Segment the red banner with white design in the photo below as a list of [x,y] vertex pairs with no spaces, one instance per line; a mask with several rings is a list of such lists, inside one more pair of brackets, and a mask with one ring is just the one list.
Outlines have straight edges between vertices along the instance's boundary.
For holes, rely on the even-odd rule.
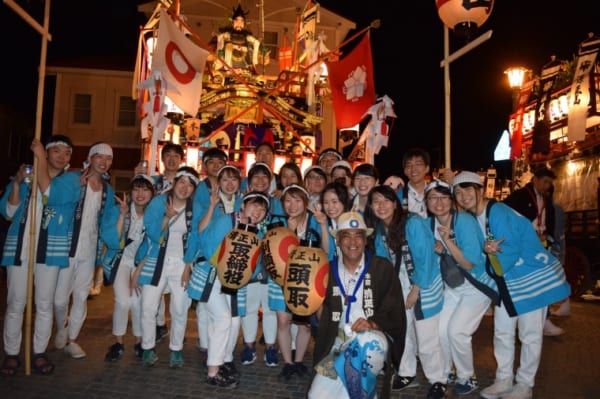
[[347,55],[338,61],[334,62],[326,62],[330,86],[332,93],[337,129],[349,128],[359,123],[365,113],[375,102],[376,98],[374,83],[374,72],[369,34],[367,33],[363,37],[358,45]]

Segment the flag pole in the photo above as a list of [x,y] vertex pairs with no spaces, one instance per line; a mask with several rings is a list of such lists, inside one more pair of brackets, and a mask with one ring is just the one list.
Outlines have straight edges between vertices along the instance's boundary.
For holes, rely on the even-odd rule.
[[[26,332],[25,349],[26,375],[31,375],[32,341],[32,322],[33,300],[33,286],[35,259],[35,242],[36,233],[35,228],[37,195],[38,191],[37,186],[37,180],[38,176],[37,169],[38,160],[34,156],[34,173],[32,181],[32,196],[30,204],[31,214],[30,220],[29,243],[28,270],[27,304],[26,309]],[[46,68],[46,61],[48,41],[46,37],[42,35],[38,81],[35,134],[35,139],[40,140],[41,136],[42,115],[43,110],[44,87]],[[45,0],[44,23],[44,30],[47,34],[49,28],[50,0]]]
[[300,26],[300,15],[299,13],[296,17],[295,25],[294,30],[294,38],[292,48],[292,53],[291,64],[290,69],[293,71],[295,67],[297,71],[298,68],[296,60],[298,51],[298,38]]
[[[28,269],[26,303],[25,336],[25,372],[27,376],[31,374],[32,337],[31,328],[32,330],[33,294],[34,264],[35,256],[36,221],[37,185],[38,176],[37,169],[37,158],[33,157],[33,176],[31,186],[31,199],[29,203],[29,210],[30,215],[28,220],[29,228]],[[43,107],[44,86],[46,66],[47,45],[51,38],[49,31],[50,0],[45,0],[44,17],[44,23],[42,27],[24,10],[12,0],[3,0],[10,7],[35,29],[41,34],[42,38],[40,57],[40,63],[38,71],[38,80],[37,101],[35,122],[35,131],[34,136],[36,140],[40,140],[41,136],[41,127]],[[17,258],[21,254],[16,254]]]

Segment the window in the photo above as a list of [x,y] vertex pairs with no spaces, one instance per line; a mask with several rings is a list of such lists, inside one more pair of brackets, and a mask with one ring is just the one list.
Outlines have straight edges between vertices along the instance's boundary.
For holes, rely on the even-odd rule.
[[270,51],[269,54],[269,58],[272,60],[277,60],[278,54],[278,32],[272,32],[264,31],[264,41],[263,46]]
[[136,101],[130,97],[126,96],[120,96],[119,99],[118,117],[118,121],[117,125],[120,127],[134,127],[136,124]]
[[92,96],[89,94],[74,94],[73,120],[73,123],[80,124],[91,124],[91,112]]

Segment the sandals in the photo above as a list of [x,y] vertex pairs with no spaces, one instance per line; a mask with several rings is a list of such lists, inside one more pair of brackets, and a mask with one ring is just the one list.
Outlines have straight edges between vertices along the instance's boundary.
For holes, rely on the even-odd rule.
[[20,360],[18,355],[6,355],[2,364],[0,368],[0,375],[7,376],[14,376],[20,366]]
[[37,373],[43,375],[47,375],[51,374],[54,370],[55,366],[50,362],[46,354],[47,353],[40,353],[34,355],[32,359],[32,369]]

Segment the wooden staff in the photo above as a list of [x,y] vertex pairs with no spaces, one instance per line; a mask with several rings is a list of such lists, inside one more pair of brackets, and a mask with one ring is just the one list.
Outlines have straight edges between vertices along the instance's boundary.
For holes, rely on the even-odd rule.
[[[34,156],[33,165],[33,176],[31,186],[32,191],[29,209],[29,244],[27,292],[25,334],[25,369],[26,375],[31,375],[32,317],[33,279],[34,275],[35,255],[36,224],[37,182],[38,178],[37,167],[38,160]],[[41,133],[45,74],[46,66],[47,42],[51,40],[49,30],[50,0],[45,1],[44,18],[44,23],[43,28],[24,10],[12,0],[5,0],[3,1],[31,25],[35,29],[42,35],[41,51],[40,56],[40,64],[38,72],[38,83],[35,131],[35,139],[40,141]],[[20,253],[14,256],[20,256]]]

